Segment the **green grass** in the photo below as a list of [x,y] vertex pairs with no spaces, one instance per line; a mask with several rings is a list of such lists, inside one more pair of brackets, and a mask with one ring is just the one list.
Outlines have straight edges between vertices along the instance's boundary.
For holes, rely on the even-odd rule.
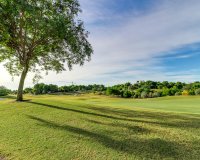
[[200,160],[200,97],[168,97],[164,98],[140,100],[129,99],[111,98],[102,96],[86,95],[82,96],[26,96],[27,101],[22,103],[16,102],[10,97],[0,101],[0,160],[2,156],[7,160],[11,159],[18,160],[69,160],[67,159],[85,160],[96,159],[100,160],[104,159],[108,160],[117,159],[121,160],[126,159],[175,159]]

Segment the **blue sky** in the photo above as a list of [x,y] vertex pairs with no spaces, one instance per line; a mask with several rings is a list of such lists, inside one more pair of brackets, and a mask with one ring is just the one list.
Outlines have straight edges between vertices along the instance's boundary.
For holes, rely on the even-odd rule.
[[[200,57],[200,0],[80,0],[82,11],[79,17],[84,20],[86,29],[90,32],[89,40],[94,48],[94,54],[90,63],[86,63],[84,67],[75,66],[72,72],[67,71],[57,75],[51,72],[40,81],[41,82],[63,85],[67,84],[72,81],[77,84],[102,83],[100,84],[110,85],[129,81],[134,82],[138,80],[152,80],[161,81],[165,80],[174,81],[183,81],[188,82],[200,80],[200,67],[199,63]],[[5,85],[11,88],[16,88],[18,83],[18,77],[16,77],[14,83],[4,68],[0,66],[3,76],[0,77],[0,85]],[[33,74],[30,73],[26,81],[26,86],[32,86],[32,80]]]

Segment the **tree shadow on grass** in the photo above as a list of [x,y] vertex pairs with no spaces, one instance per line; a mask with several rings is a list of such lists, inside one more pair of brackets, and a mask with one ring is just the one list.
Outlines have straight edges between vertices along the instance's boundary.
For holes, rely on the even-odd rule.
[[44,119],[32,116],[27,116],[31,119],[37,121],[39,125],[50,128],[58,130],[61,130],[72,133],[74,135],[81,135],[87,138],[89,138],[89,140],[94,141],[106,147],[116,151],[125,153],[142,158],[143,159],[155,159],[172,158],[176,159],[176,158],[180,157],[179,153],[185,153],[185,151],[184,146],[181,146],[174,142],[166,141],[162,139],[157,138],[147,139],[141,139],[137,137],[130,139],[126,138],[126,137],[122,140],[117,140],[112,138],[106,134],[92,132],[92,131],[87,130],[80,128],[75,127],[68,125],[61,125],[57,123],[50,121],[44,120]]
[[0,98],[5,99],[16,99],[16,96],[10,95],[6,95],[8,96],[0,96]]
[[[103,113],[112,114],[114,113],[116,115],[130,117],[145,117],[145,119],[154,119],[156,113],[156,119],[163,120],[163,118],[168,118],[170,115],[170,118],[183,120],[185,116],[185,119],[189,118],[188,117],[183,115],[181,116],[177,114],[175,114],[168,112],[157,112],[148,110],[144,111],[140,111],[138,106],[136,111],[136,108],[135,110],[120,108],[114,108],[114,109],[110,107],[106,107],[88,106],[84,106],[84,108],[90,109],[95,111]],[[200,120],[200,115],[193,115],[191,113],[192,118],[191,116],[192,119],[196,119]]]
[[127,129],[131,131],[135,134],[147,134],[151,133],[151,130],[137,125],[133,125],[121,123],[105,123],[94,120],[88,119],[84,118],[86,119],[82,119],[87,122],[92,123],[99,125],[114,127],[126,128]]
[[26,102],[31,102],[33,100],[29,99],[24,99],[21,101],[19,101],[15,100],[19,103]]
[[30,99],[24,99],[21,101],[17,101],[17,97],[14,95],[9,95],[5,96],[0,96],[0,99],[7,100],[5,99],[15,100],[11,102],[16,102],[20,103],[25,102],[29,102],[32,100]]
[[107,107],[108,108],[102,107],[104,108],[93,106],[88,106],[84,108],[90,109],[94,111],[96,111],[100,113],[112,114],[116,116],[120,116],[129,118],[129,120],[131,119],[132,121],[150,124],[176,128],[200,128],[200,115],[185,114],[179,114],[163,112],[144,111],[123,109],[115,109]]
[[130,119],[124,118],[112,116],[111,115],[101,114],[93,112],[90,112],[82,110],[75,109],[62,107],[48,104],[41,103],[35,102],[27,102],[29,103],[39,105],[43,107],[47,107],[51,108],[56,109],[67,111],[78,113],[83,114],[95,116],[100,117],[112,119],[118,120],[122,120],[133,121]]
[[146,124],[157,125],[167,127],[180,128],[178,129],[187,128],[200,128],[200,115],[198,119],[198,117],[188,117],[183,115],[179,115],[167,113],[152,112],[148,111],[139,111],[120,109],[108,108],[102,107],[104,108],[92,106],[76,107],[76,109],[72,108],[63,107],[50,104],[29,101],[26,103],[29,103],[45,107],[62,110],[67,111],[94,116],[104,118],[115,120],[131,122],[145,123]]

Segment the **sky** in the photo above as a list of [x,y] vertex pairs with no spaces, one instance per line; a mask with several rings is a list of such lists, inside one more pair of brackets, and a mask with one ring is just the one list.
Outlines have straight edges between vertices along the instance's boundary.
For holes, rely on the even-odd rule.
[[[86,62],[84,66],[74,66],[72,71],[66,71],[59,74],[51,72],[47,75],[43,74],[43,78],[39,81],[49,84],[51,83],[59,85],[68,85],[72,83],[77,84],[101,84],[110,85],[127,82],[136,82],[137,80],[174,81],[192,82],[200,80],[200,20],[200,0],[79,0],[81,5],[82,13],[78,16],[85,22],[85,27],[90,33],[89,40],[93,47],[94,53],[90,62]],[[18,85],[19,77],[15,77],[13,82],[11,77],[0,63],[0,85],[4,85],[12,89],[16,89]],[[29,73],[25,83],[25,87],[32,86],[33,73]]]

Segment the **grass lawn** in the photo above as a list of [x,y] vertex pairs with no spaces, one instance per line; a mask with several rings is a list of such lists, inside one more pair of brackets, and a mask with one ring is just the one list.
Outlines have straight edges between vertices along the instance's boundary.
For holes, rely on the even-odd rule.
[[70,159],[83,160],[95,159],[102,160],[145,159],[161,159],[200,160],[200,97],[170,97],[154,99],[139,100],[129,99],[111,98],[103,96],[85,95],[80,96],[26,96],[27,101],[22,103],[16,102],[12,98],[0,99],[0,159],[29,160],[66,160]]

